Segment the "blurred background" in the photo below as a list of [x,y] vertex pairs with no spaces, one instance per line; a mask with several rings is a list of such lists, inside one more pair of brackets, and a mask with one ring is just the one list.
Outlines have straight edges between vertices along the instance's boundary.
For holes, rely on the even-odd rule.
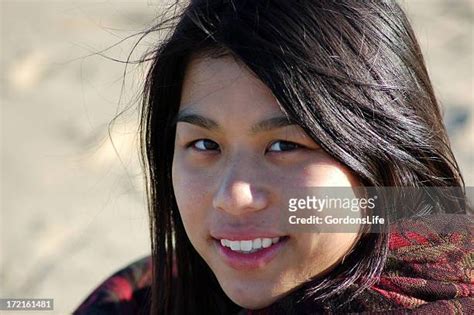
[[[0,144],[1,148],[0,187],[0,298],[53,298],[55,311],[41,313],[68,314],[101,282],[116,270],[149,253],[148,223],[141,169],[137,153],[137,108],[146,66],[125,65],[112,59],[125,60],[137,38],[125,39],[149,26],[164,6],[160,0],[108,1],[81,0],[77,1],[17,1],[0,0],[0,79],[1,119]],[[474,9],[472,0],[401,0],[417,33],[436,92],[442,104],[445,120],[456,156],[469,186],[474,186],[474,94],[473,31]],[[133,61],[159,39],[151,37],[143,41],[132,54]]]

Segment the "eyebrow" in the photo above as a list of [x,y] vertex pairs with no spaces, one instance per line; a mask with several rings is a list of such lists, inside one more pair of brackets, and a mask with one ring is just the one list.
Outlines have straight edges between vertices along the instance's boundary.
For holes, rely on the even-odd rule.
[[[188,113],[181,111],[176,117],[173,122],[173,126],[179,122],[184,122],[192,124],[213,131],[221,129],[218,123],[211,119],[198,114]],[[285,116],[276,116],[261,121],[252,126],[250,130],[250,134],[254,134],[293,125],[298,125],[294,121]]]

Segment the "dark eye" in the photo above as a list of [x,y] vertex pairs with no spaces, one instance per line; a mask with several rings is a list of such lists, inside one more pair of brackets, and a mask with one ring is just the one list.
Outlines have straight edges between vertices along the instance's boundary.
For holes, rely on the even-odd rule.
[[215,142],[211,140],[207,139],[201,139],[193,142],[191,145],[192,146],[198,150],[202,151],[217,150],[219,149],[219,145]]
[[286,141],[282,140],[279,140],[272,143],[269,149],[269,151],[278,152],[282,152],[295,150],[301,148],[301,146],[293,142]]

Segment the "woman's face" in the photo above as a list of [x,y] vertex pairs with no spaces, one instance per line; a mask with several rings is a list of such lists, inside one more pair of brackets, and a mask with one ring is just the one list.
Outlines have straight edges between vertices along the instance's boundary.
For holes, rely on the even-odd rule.
[[215,59],[201,58],[193,59],[186,70],[177,126],[172,174],[174,192],[187,235],[195,248],[213,271],[225,293],[236,303],[245,308],[256,309],[267,306],[310,278],[327,272],[338,263],[354,244],[357,237],[357,233],[290,233],[283,230],[279,221],[282,209],[288,208],[287,202],[294,187],[337,186],[352,187],[358,183],[348,170],[319,147],[298,125],[288,124],[271,91],[245,68],[229,56]]

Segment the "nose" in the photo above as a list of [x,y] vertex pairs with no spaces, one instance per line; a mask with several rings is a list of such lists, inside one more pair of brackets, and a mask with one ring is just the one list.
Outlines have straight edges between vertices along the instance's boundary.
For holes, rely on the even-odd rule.
[[262,182],[262,174],[258,174],[255,168],[242,161],[235,163],[223,172],[223,176],[219,186],[213,198],[213,205],[215,209],[221,210],[236,216],[264,209],[268,206],[269,200],[269,191]]

